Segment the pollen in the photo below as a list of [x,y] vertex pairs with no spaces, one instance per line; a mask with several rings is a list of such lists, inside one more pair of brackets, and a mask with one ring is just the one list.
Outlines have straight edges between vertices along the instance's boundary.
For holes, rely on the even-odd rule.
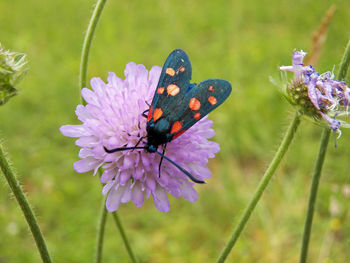
[[172,126],[170,133],[175,133],[179,131],[182,127],[182,125],[180,121],[176,121]]
[[162,116],[163,112],[160,108],[156,108],[154,111],[153,118],[154,121],[156,121]]
[[214,86],[209,86],[208,90],[212,92],[216,90],[212,87]]
[[215,105],[217,103],[217,99],[213,96],[210,96],[208,99],[209,103],[213,105]]
[[157,93],[159,94],[163,94],[164,90],[164,87],[160,87],[159,89],[158,87]]
[[171,75],[169,76],[174,76],[175,74],[175,70],[172,68],[167,68],[166,70],[166,74]]
[[200,118],[200,113],[198,112],[194,115],[194,119],[199,120]]
[[185,67],[181,66],[180,66],[179,70],[178,68],[179,72],[184,72],[185,71]]
[[180,91],[180,89],[177,85],[173,84],[170,84],[167,88],[167,94],[173,96],[177,95]]
[[199,110],[201,105],[200,101],[195,98],[192,98],[189,103],[189,108],[194,111],[197,110]]

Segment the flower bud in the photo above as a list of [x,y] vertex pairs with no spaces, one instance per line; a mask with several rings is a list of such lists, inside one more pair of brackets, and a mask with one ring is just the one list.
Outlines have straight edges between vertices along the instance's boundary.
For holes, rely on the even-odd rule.
[[26,55],[22,53],[12,52],[8,50],[3,49],[0,43],[0,105],[5,104],[11,97],[15,96],[18,92],[15,87],[21,79],[27,70],[27,64]]

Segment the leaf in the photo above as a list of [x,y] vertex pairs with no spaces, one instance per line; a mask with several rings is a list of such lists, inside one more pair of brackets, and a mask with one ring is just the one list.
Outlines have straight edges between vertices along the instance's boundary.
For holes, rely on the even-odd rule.
[[18,91],[10,84],[6,83],[1,83],[0,86],[0,106],[4,104],[12,97],[16,95],[17,95]]

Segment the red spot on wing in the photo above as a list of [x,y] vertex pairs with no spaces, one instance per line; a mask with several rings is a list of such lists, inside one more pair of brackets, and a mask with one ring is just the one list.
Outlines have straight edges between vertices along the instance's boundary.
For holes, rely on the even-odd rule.
[[178,94],[180,92],[180,88],[176,85],[175,84],[171,84],[167,87],[167,91],[168,95],[174,96]]
[[195,98],[192,98],[189,103],[189,108],[194,111],[197,110],[199,110],[201,105],[200,101]]
[[215,105],[217,103],[217,99],[213,96],[210,96],[208,99],[209,103],[213,105]]
[[154,121],[156,121],[162,116],[163,112],[160,108],[156,108],[154,111],[153,118]]
[[176,121],[172,126],[170,133],[175,133],[179,131],[182,127],[182,125],[180,121]]
[[186,131],[186,129],[184,129],[174,135],[173,138],[174,139],[178,137]]
[[153,106],[151,106],[149,110],[148,117],[147,118],[147,122],[149,122],[151,120],[152,116]]
[[166,74],[171,75],[169,76],[174,76],[175,74],[175,70],[172,68],[167,68],[166,70]]
[[200,113],[198,112],[194,115],[194,119],[199,120],[200,118]]
[[164,87],[161,87],[157,89],[157,93],[160,94],[162,94],[164,91]]
[[213,88],[213,86],[209,86],[208,90],[212,92],[216,89]]
[[178,70],[181,72],[184,72],[185,71],[185,67],[181,66],[180,67]]

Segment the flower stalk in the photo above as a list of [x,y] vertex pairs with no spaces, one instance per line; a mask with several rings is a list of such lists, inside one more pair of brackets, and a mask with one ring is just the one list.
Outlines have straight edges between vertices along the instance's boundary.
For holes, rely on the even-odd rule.
[[230,238],[225,247],[221,253],[218,258],[217,263],[221,263],[224,262],[238,239],[249,219],[256,206],[268,184],[270,180],[274,174],[281,161],[283,157],[287,151],[300,123],[300,115],[296,111],[295,116],[288,129],[273,159],[261,180],[253,195],[252,199],[246,207],[237,224]]
[[97,237],[95,256],[95,262],[97,263],[101,263],[102,261],[103,253],[102,255],[103,249],[104,237],[106,221],[107,221],[107,211],[105,207],[105,198],[104,198],[101,205],[101,209],[100,214],[98,226]]
[[312,182],[311,186],[309,199],[308,204],[308,209],[304,228],[304,232],[302,241],[302,245],[300,257],[300,263],[305,263],[306,261],[308,248],[310,237],[313,218],[319,183],[322,169],[325,158],[327,148],[331,131],[332,130],[328,128],[324,128],[322,135],[320,146],[312,178]]
[[[106,0],[98,0],[95,7],[88,26],[85,36],[83,44],[81,59],[80,67],[79,82],[79,89],[82,90],[85,86],[86,88],[86,81],[88,62],[90,49],[92,41],[98,22],[103,10]],[[84,104],[83,98],[81,96],[81,103]]]
[[1,144],[0,145],[0,167],[14,195],[17,201],[21,208],[25,218],[29,226],[36,243],[38,249],[43,263],[51,263],[51,259],[43,236],[35,216],[28,202],[14,173],[11,168],[7,159],[5,156],[5,153]]
[[133,263],[137,263],[139,262],[134,253],[132,249],[126,234],[124,230],[124,228],[120,219],[117,213],[118,212],[113,212],[115,213],[112,213],[113,218],[118,229],[120,233],[126,248],[130,258]]
[[[309,244],[312,226],[314,210],[315,204],[317,197],[318,188],[326,152],[331,131],[332,130],[328,128],[324,128],[321,139],[320,146],[314,170],[312,180],[306,218],[304,228],[300,258],[299,263],[306,263]],[[340,67],[337,78],[339,80],[344,80],[347,74],[350,62],[350,39],[347,45],[341,62]]]

